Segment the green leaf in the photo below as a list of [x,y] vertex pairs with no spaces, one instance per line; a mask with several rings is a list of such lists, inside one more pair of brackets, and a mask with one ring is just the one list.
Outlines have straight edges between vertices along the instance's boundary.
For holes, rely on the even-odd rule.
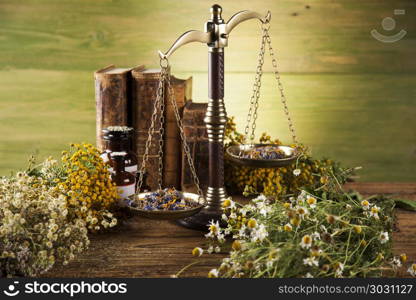
[[412,200],[404,199],[394,199],[397,208],[398,207],[407,210],[412,211],[416,211],[416,201]]

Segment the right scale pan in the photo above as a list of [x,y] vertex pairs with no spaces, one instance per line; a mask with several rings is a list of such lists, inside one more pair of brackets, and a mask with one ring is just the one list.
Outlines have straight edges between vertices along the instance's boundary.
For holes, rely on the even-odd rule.
[[231,162],[237,165],[246,166],[256,168],[275,168],[287,166],[295,162],[299,154],[296,149],[288,146],[283,146],[272,144],[242,144],[228,147],[226,150],[227,155]]

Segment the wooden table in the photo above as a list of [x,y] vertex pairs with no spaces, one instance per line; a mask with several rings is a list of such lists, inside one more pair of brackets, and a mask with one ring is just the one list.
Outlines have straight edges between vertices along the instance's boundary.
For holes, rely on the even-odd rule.
[[[210,269],[218,266],[221,259],[227,254],[225,253],[205,255],[197,259],[191,256],[191,252],[194,247],[204,245],[205,239],[202,233],[181,227],[170,221],[155,221],[135,217],[119,227],[117,231],[103,234],[92,235],[90,249],[73,262],[66,266],[58,266],[45,275],[49,277],[168,277],[176,273],[184,267],[194,262],[199,262],[182,273],[182,277],[205,277]],[[407,253],[409,261],[416,261],[416,213],[397,209],[396,213],[397,219],[397,231],[393,234],[394,250],[395,254]],[[355,189],[364,194],[387,194],[408,199],[416,200],[416,184],[410,183],[353,183],[347,185],[347,188]]]

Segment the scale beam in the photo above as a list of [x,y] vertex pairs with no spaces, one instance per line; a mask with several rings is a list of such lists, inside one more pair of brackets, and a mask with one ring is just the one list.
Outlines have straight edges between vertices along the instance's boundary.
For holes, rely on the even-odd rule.
[[264,23],[270,22],[271,18],[271,14],[269,10],[265,16],[256,12],[247,10],[241,11],[235,14],[225,23],[221,16],[222,9],[219,5],[215,5],[211,8],[212,14],[212,19],[207,22],[205,26],[205,32],[195,30],[191,30],[184,33],[174,42],[167,52],[164,53],[159,50],[158,52],[161,59],[167,59],[179,48],[189,43],[196,42],[205,43],[211,48],[222,48],[228,45],[228,38],[231,31],[238,25],[246,20],[257,19]]
[[193,30],[190,30],[181,35],[169,49],[165,54],[160,51],[159,50],[159,55],[161,59],[166,59],[170,57],[177,49],[186,44],[194,42],[206,43],[207,44],[211,42],[212,40],[212,34],[209,32],[205,32]]
[[271,18],[271,13],[269,10],[266,15],[267,16],[264,16],[256,12],[245,10],[246,11],[242,11],[235,14],[230,18],[226,24],[226,34],[229,34],[236,26],[244,21],[252,19],[259,19],[262,23],[266,23],[270,22]]

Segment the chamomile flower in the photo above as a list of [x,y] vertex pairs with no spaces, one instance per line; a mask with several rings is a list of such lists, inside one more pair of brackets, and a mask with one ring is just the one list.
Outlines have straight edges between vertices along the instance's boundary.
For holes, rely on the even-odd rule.
[[370,213],[369,211],[370,216],[376,218],[374,219],[379,219],[379,215],[378,214],[380,210],[381,209],[377,206],[375,204],[372,208],[371,206]]
[[217,239],[219,243],[224,243],[225,241],[225,235],[222,233],[218,233],[217,235]]
[[311,255],[311,256],[316,257],[322,256],[321,255],[323,251],[318,247],[314,246],[315,247],[312,247],[310,251]]
[[271,212],[272,208],[272,207],[269,206],[267,202],[258,202],[257,205],[256,204],[258,210],[261,215],[266,216],[267,216],[267,214]]
[[358,234],[362,233],[362,227],[358,225],[354,225],[353,228],[354,231]]
[[208,238],[213,238],[217,236],[220,232],[220,228],[219,223],[218,221],[214,222],[212,219],[208,225],[209,230],[208,234],[204,235]]
[[369,201],[365,200],[364,200],[362,201],[361,202],[362,207],[364,210],[368,210],[370,208],[370,204]]
[[296,216],[297,217],[294,217],[290,219],[290,223],[296,227],[298,227],[300,225],[301,221],[301,219],[300,218]]
[[304,278],[314,278],[312,274],[308,272],[305,276]]
[[233,238],[239,238],[243,239],[247,237],[247,235],[246,231],[247,227],[243,224],[236,235],[233,236]]
[[412,276],[416,276],[416,263],[414,263],[408,268],[407,272],[411,274]]
[[195,256],[199,257],[202,256],[203,252],[204,252],[202,248],[198,247],[195,247],[192,251],[192,255]]
[[284,231],[289,232],[291,232],[293,229],[292,225],[288,223],[283,226]]
[[300,246],[305,249],[309,249],[311,247],[312,243],[312,241],[313,241],[311,236],[309,235],[304,235],[301,240]]
[[217,245],[214,249],[215,253],[220,253],[221,252],[221,248],[218,246]]
[[232,212],[229,216],[230,219],[234,220],[238,218],[237,214],[234,212]]
[[214,247],[211,245],[210,245],[207,250],[208,253],[211,254],[214,252]]
[[232,244],[232,246],[231,246],[234,251],[240,251],[242,249],[242,245],[240,241],[238,240],[234,240]]
[[309,205],[311,208],[315,208],[316,207],[317,199],[313,197],[308,197],[306,201]]
[[208,274],[208,278],[218,278],[219,274],[219,271],[216,269],[211,269]]
[[310,257],[303,259],[303,263],[304,265],[313,266],[319,266],[319,263],[317,259],[315,258],[317,257]]
[[268,232],[264,224],[260,224],[257,228],[253,229],[251,233],[251,241],[253,242],[262,241],[268,236]]
[[380,243],[383,244],[389,241],[389,236],[388,232],[381,232],[379,236]]
[[260,195],[254,199],[253,198],[253,202],[257,203],[260,202],[267,202],[267,197],[264,195],[262,194]]
[[257,221],[254,219],[252,218],[248,220],[247,225],[248,228],[252,229],[256,227],[257,227]]
[[296,211],[298,215],[299,215],[301,219],[304,219],[308,213],[309,213],[307,208],[305,207],[299,206]]
[[236,207],[236,206],[235,202],[230,199],[232,198],[228,198],[224,200],[222,204],[222,207],[226,209],[235,209]]

